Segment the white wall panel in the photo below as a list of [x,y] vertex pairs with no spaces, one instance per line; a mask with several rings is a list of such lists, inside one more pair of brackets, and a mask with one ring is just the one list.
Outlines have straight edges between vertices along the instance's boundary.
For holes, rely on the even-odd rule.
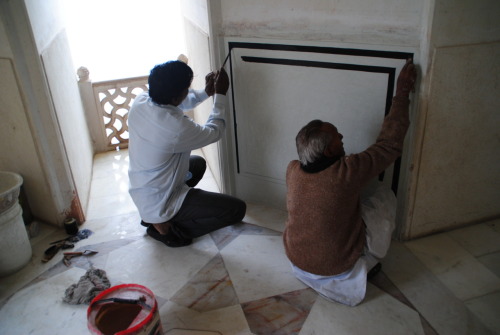
[[440,48],[436,49],[432,74],[433,81],[429,99],[429,106],[419,169],[420,169],[413,219],[416,224],[410,228],[412,237],[421,236],[447,228],[461,227],[471,222],[486,221],[500,216],[500,130],[500,43],[482,44]]
[[90,135],[84,114],[82,102],[78,87],[73,65],[71,60],[69,46],[65,32],[63,31],[56,36],[56,37],[42,53],[41,57],[54,106],[55,112],[57,116],[57,122],[61,132],[65,149],[78,195],[73,197],[78,200],[84,212],[86,211],[90,192],[90,185],[92,174],[93,153]]
[[[235,194],[248,201],[262,202],[284,209],[286,191],[285,178],[286,168],[289,162],[297,157],[295,137],[300,128],[313,119],[320,119],[334,124],[344,136],[346,154],[361,152],[375,141],[394,93],[395,81],[407,57],[413,56],[412,52],[391,49],[379,50],[325,46],[301,44],[254,43],[227,41],[227,49],[231,51],[229,68],[232,82],[233,144],[234,152]],[[397,189],[399,166],[394,174],[390,168],[384,175],[384,183]]]

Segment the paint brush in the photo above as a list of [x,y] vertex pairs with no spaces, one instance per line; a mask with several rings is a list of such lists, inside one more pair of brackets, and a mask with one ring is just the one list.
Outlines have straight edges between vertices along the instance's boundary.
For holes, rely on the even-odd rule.
[[222,68],[224,67],[230,56],[231,52],[231,50],[230,50],[227,55],[223,63]]

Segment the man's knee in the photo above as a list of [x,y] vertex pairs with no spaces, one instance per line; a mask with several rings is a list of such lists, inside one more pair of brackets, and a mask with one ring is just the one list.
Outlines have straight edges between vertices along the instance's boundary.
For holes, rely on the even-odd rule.
[[189,171],[191,174],[191,178],[186,181],[186,184],[190,187],[195,187],[203,177],[206,170],[206,163],[205,159],[199,156],[193,155],[191,157],[190,155],[189,167]]
[[231,224],[239,222],[243,219],[246,213],[246,203],[243,201],[237,198],[231,197],[231,203],[227,208],[225,216],[224,221]]
[[235,210],[235,222],[239,222],[242,221],[245,216],[247,207],[245,202],[239,199],[236,200],[239,200],[235,203],[237,203]]
[[189,166],[189,170],[191,171],[200,172],[204,173],[206,169],[206,162],[204,158],[196,155],[191,155],[190,157]]

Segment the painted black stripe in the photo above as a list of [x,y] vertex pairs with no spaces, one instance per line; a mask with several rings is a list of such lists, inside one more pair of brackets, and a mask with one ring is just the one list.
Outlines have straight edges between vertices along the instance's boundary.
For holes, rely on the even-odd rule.
[[393,171],[392,186],[391,188],[396,196],[397,196],[397,192],[398,188],[400,171],[401,167],[401,157],[399,157],[394,163]]
[[[386,104],[385,111],[385,115],[388,114],[392,105],[392,99],[393,95],[396,76],[395,70],[393,67],[392,70],[389,74],[387,86]],[[392,181],[391,188],[397,197],[399,180],[401,161],[401,157],[398,157],[394,163]],[[383,171],[380,176],[379,179],[382,181],[384,177],[385,171]]]
[[390,67],[390,71],[388,73],[388,81],[387,85],[386,98],[385,114],[386,116],[389,112],[392,104],[392,99],[394,90],[395,78],[395,69]]
[[380,73],[389,73],[394,70],[393,68],[365,65],[351,64],[339,63],[323,62],[315,61],[297,60],[289,59],[267,58],[260,57],[242,56],[242,60],[246,62],[269,64],[282,65],[298,66],[331,69],[345,70],[358,71]]
[[255,43],[237,42],[228,42],[229,50],[234,48],[268,50],[302,52],[313,53],[334,54],[356,56],[395,59],[404,59],[413,58],[413,53],[389,51],[372,50],[348,48],[329,47],[309,46],[297,45],[275,44]]
[[[235,136],[236,161],[237,167],[237,172],[239,175],[240,171],[239,148],[238,141],[238,133],[237,124],[236,111],[235,104],[234,89],[231,89],[232,100],[233,110],[233,124]],[[230,56],[231,52],[231,48],[230,50],[227,57],[229,57],[229,69],[230,73],[231,87],[234,87],[233,77],[232,72],[233,74],[232,63],[232,59]]]
[[[321,68],[329,69],[346,70],[388,74],[388,80],[387,87],[385,111],[384,116],[389,113],[392,103],[395,75],[395,68],[353,64],[335,63],[312,61],[296,60],[288,59],[266,58],[261,57],[241,56],[242,60],[246,62],[280,65],[299,66]],[[398,162],[395,163],[395,168],[398,167],[397,175],[395,170],[393,174],[392,187],[395,194],[397,190],[399,172],[400,158],[398,158]],[[382,172],[379,176],[379,180],[383,182],[385,172]],[[238,172],[239,174],[239,159],[238,162]]]

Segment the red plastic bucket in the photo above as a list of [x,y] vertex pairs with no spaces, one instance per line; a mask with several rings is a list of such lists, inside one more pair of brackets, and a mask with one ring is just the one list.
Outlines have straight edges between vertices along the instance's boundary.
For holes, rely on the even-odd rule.
[[124,284],[112,287],[102,292],[92,300],[87,311],[88,328],[92,334],[99,335],[161,335],[163,332],[159,315],[157,302],[153,293],[146,287],[136,284]]

